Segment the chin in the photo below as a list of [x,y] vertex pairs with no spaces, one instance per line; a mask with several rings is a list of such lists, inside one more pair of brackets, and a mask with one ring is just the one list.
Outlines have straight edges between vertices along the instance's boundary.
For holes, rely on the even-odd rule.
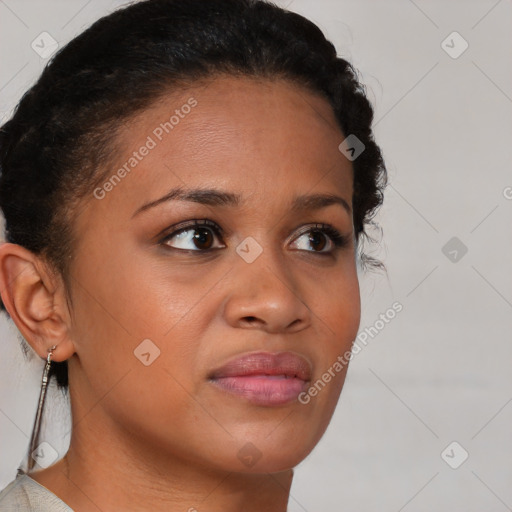
[[232,451],[229,455],[229,460],[225,460],[227,464],[226,470],[247,473],[277,473],[292,469],[305,459],[314,448],[321,437],[321,434],[300,437],[283,429],[281,435],[269,434],[267,430],[260,436],[255,435],[240,437],[235,441],[236,449],[236,459],[232,458]]

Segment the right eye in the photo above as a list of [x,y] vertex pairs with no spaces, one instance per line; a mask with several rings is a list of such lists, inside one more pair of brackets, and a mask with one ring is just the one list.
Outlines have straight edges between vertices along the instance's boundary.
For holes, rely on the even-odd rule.
[[225,247],[225,245],[215,246],[212,245],[216,237],[221,238],[221,228],[214,222],[205,219],[203,220],[195,220],[175,230],[163,239],[162,243],[174,249],[196,252],[204,252]]

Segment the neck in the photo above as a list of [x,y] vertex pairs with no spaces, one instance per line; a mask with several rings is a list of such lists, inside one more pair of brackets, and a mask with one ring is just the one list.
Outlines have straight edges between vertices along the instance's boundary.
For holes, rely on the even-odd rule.
[[[210,512],[262,512],[285,512],[293,476],[293,469],[275,473],[244,473],[214,470],[188,461],[173,459],[166,453],[140,445],[130,434],[111,436],[90,427],[95,421],[81,421],[73,430],[70,447],[65,457],[51,468],[31,474],[32,478],[49,489],[74,510],[107,512],[120,510],[129,511],[139,510],[143,503],[146,510],[173,512],[201,512],[206,510]],[[93,420],[94,414],[90,414],[88,419]]]

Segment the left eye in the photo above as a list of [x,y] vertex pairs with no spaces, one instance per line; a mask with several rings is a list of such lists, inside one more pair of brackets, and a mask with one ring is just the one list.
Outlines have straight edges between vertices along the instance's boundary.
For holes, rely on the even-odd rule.
[[[325,227],[321,228],[310,228],[308,231],[304,232],[293,241],[299,250],[305,250],[309,252],[328,253],[333,252],[335,248],[345,245],[345,238],[336,230],[329,227]],[[313,252],[306,247],[313,247]]]

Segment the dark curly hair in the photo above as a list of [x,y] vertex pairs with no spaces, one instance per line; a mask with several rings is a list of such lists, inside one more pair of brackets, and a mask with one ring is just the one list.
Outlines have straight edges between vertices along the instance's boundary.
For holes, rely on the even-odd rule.
[[[100,19],[55,54],[35,84],[22,97],[11,119],[0,128],[0,206],[5,216],[5,237],[8,242],[18,244],[43,257],[62,277],[69,291],[69,264],[74,245],[73,223],[79,204],[106,175],[109,161],[115,151],[114,137],[120,122],[143,110],[170,90],[221,74],[290,80],[328,99],[343,134],[354,134],[366,146],[363,152],[354,162],[353,218],[356,240],[361,238],[382,202],[382,193],[386,183],[386,171],[380,149],[375,143],[371,129],[373,110],[354,69],[346,60],[337,57],[336,49],[316,25],[303,17],[264,0],[144,0],[129,5]],[[51,372],[62,389],[68,385],[67,362],[53,362]]]

